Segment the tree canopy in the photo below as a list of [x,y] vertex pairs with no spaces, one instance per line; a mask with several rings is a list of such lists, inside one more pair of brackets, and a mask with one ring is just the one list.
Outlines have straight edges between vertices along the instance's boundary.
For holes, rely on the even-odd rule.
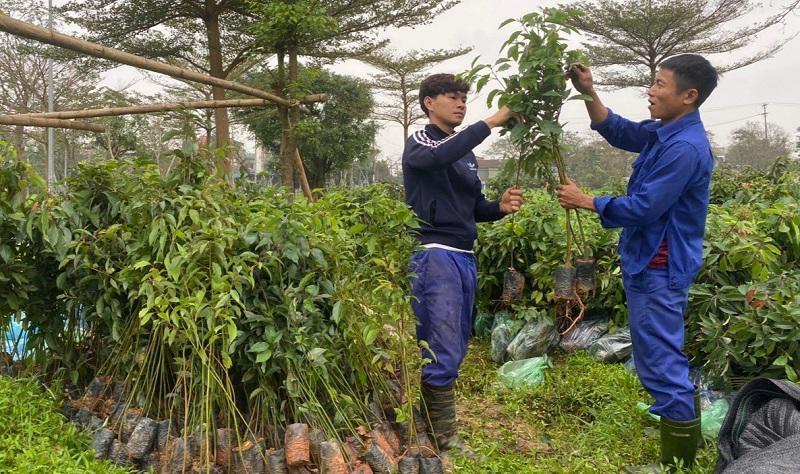
[[[565,4],[561,8],[579,11],[580,15],[571,18],[570,24],[586,35],[587,40],[583,43],[590,61],[599,73],[597,84],[620,88],[635,86],[647,87],[654,82],[658,65],[669,56],[684,53],[694,53],[704,55],[719,55],[738,52],[752,43],[759,33],[779,23],[800,4],[800,0],[791,0],[773,15],[754,22],[741,23],[758,6],[749,0],[583,0],[576,3]],[[741,68],[772,56],[795,36],[789,36],[764,49],[731,62],[715,61],[715,65],[720,72]]]
[[747,122],[745,125],[733,131],[731,135],[731,143],[728,147],[724,159],[725,163],[738,167],[749,166],[758,169],[765,170],[778,158],[787,156],[791,154],[791,136],[783,129],[775,124],[768,124],[765,137],[765,130],[763,125],[756,122]]
[[[305,166],[309,182],[312,188],[324,187],[332,173],[343,170],[374,157],[375,141],[377,126],[370,118],[373,111],[374,102],[367,85],[351,77],[335,74],[319,68],[302,68],[300,72],[301,86],[326,91],[331,97],[326,103],[309,105],[309,111],[296,125],[299,150]],[[240,117],[262,145],[274,155],[280,154],[282,128],[279,112],[274,109],[250,110],[240,112]],[[251,82],[256,84],[266,79],[268,73],[263,71],[253,75]]]
[[399,124],[403,129],[403,136],[404,142],[408,137],[410,127],[426,117],[418,106],[418,91],[421,83],[429,69],[434,65],[443,61],[457,57],[472,51],[472,48],[460,48],[451,50],[436,49],[432,50],[416,50],[403,54],[399,54],[387,49],[377,51],[364,57],[364,61],[380,71],[373,75],[369,86],[388,97],[378,102],[375,116],[380,120]]
[[[438,1],[432,0],[376,0],[368,2],[360,0],[275,0],[269,2],[253,3],[253,10],[259,19],[254,28],[261,49],[275,52],[277,65],[273,75],[272,88],[280,95],[289,96],[298,94],[298,73],[301,57],[330,61],[347,58],[362,59],[366,55],[387,43],[378,37],[378,32],[388,27],[404,27],[427,23],[437,15],[456,4],[457,0]],[[285,184],[292,181],[293,156],[297,145],[293,125],[300,121],[299,111],[295,108],[289,110],[280,107],[279,112],[282,128],[280,158],[281,170],[281,182]]]
[[[257,52],[250,30],[253,20],[245,0],[184,0],[177,2],[158,0],[71,0],[61,9],[72,21],[86,29],[91,40],[149,58],[160,58],[220,78],[226,78],[243,65]],[[227,109],[222,108],[214,110],[217,145],[224,146],[230,142],[230,128]],[[226,99],[225,89],[214,86],[211,93],[216,101]]]

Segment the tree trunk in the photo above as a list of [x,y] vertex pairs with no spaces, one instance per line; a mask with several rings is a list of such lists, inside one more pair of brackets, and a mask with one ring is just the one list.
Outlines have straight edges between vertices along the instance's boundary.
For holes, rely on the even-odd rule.
[[[214,10],[206,20],[209,54],[210,76],[224,79],[225,75],[223,67],[222,47],[220,37],[219,12]],[[224,148],[230,144],[230,126],[227,108],[218,108],[214,110],[216,134],[216,148]],[[218,168],[218,173],[226,178],[231,179],[231,160],[228,152],[217,164]],[[225,100],[225,89],[218,86],[213,86],[212,91],[212,96],[214,100]]]
[[[294,163],[294,168],[304,194],[310,202],[314,202],[299,151],[295,128],[300,120],[300,108],[295,106],[289,109],[289,143]],[[288,69],[289,83],[295,89],[299,79],[299,66],[297,49],[296,45],[289,48],[289,65]]]
[[57,128],[72,129],[90,131],[101,133],[105,133],[106,127],[102,125],[77,121],[72,120],[48,119],[33,116],[19,115],[0,115],[0,124],[5,125],[30,126],[48,128]]
[[[279,117],[281,124],[280,168],[280,177],[281,185],[293,192],[294,188],[293,183],[293,164],[292,157],[293,151],[289,146],[292,139],[289,120],[289,111],[287,107],[279,106]],[[277,50],[278,71],[276,89],[276,95],[281,96],[286,93],[286,81],[285,52],[281,49]]]
[[401,93],[403,96],[403,143],[405,144],[408,139],[411,118],[410,113],[408,102],[408,94],[406,90],[406,86],[405,75],[401,75],[400,80],[401,89]]
[[305,173],[304,167],[299,153],[299,149],[295,147],[293,155],[294,164],[297,171],[298,179],[304,194],[309,202],[314,202],[313,194]]
[[18,159],[24,159],[24,126],[20,125],[15,127],[15,146],[17,151]]

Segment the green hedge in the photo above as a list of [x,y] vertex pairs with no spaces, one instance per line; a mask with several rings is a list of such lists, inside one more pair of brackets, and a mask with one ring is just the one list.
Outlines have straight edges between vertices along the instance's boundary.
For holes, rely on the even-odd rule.
[[[408,230],[416,225],[412,212],[397,198],[397,190],[387,186],[328,192],[312,205],[299,198],[291,205],[287,196],[273,189],[234,188],[209,173],[210,156],[184,156],[177,151],[174,173],[164,178],[150,161],[130,160],[83,163],[60,195],[45,197],[17,182],[15,195],[28,191],[22,212],[4,216],[0,224],[13,230],[21,243],[41,249],[36,260],[24,254],[13,257],[45,277],[28,281],[27,293],[50,303],[44,310],[20,291],[17,306],[25,312],[24,324],[30,331],[28,360],[49,375],[65,375],[72,383],[85,383],[98,373],[129,381],[132,400],[156,418],[176,417],[191,431],[211,426],[250,427],[281,445],[281,427],[296,421],[307,422],[332,437],[350,433],[372,416],[371,402],[380,407],[398,407],[401,393],[397,384],[411,354],[416,354],[407,288],[406,263],[415,243]],[[0,170],[7,181],[19,165],[9,158]],[[15,280],[3,266],[2,278]]]
[[[704,248],[704,264],[690,292],[687,347],[696,364],[702,365],[721,383],[734,377],[773,376],[797,381],[800,368],[800,206],[800,173],[796,164],[783,161],[764,173],[719,168],[712,182],[712,203],[709,210]],[[478,306],[484,310],[494,308],[502,290],[502,278],[514,254],[513,265],[527,277],[526,297],[520,306],[532,306],[553,312],[552,270],[563,263],[565,248],[564,213],[549,193],[543,190],[526,191],[527,203],[514,219],[508,218],[480,226],[477,254],[480,277]],[[598,292],[589,302],[589,310],[609,312],[617,325],[626,324],[626,317],[617,250],[618,231],[601,229],[595,215],[583,213],[584,230],[598,264]]]

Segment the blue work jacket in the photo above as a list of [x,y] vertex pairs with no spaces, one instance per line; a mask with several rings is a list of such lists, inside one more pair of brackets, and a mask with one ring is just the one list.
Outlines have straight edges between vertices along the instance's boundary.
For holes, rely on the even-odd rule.
[[593,198],[595,207],[605,228],[623,227],[619,247],[623,273],[633,277],[644,271],[655,255],[662,240],[667,239],[669,284],[673,288],[684,288],[691,284],[702,265],[704,232],[710,194],[710,181],[713,168],[712,151],[699,112],[694,112],[665,125],[653,120],[634,122],[615,114],[609,109],[608,119],[592,125],[612,146],[640,154],[632,166],[633,171],[629,179],[626,196],[601,196]]

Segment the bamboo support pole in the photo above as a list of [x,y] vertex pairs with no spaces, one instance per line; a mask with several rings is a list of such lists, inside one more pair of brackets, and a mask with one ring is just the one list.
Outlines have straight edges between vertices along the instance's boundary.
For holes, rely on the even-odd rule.
[[[194,109],[206,109],[236,107],[255,107],[272,105],[270,101],[263,99],[231,99],[225,100],[191,101],[183,102],[152,104],[112,108],[78,110],[72,111],[61,111],[49,113],[45,112],[16,115],[20,117],[33,117],[66,119],[103,117],[142,114]],[[327,99],[326,94],[319,94],[323,99]]]
[[293,154],[293,159],[295,167],[296,172],[298,176],[301,186],[303,192],[309,202],[313,203],[314,199],[307,178],[302,160],[299,153],[299,151],[296,147]]
[[10,115],[0,115],[0,125],[11,125],[56,128],[82,130],[103,133],[107,130],[105,126],[96,124],[89,123],[70,120],[66,120],[26,116]]
[[[249,86],[178,67],[125,52],[59,33],[25,22],[13,19],[0,11],[0,31],[42,42],[92,56],[167,75],[175,78],[189,80],[209,85],[216,86],[264,99],[281,106],[290,108],[307,101],[311,102],[316,100],[306,98],[299,100],[288,100],[275,95]],[[318,100],[325,94],[318,94],[310,97]]]

